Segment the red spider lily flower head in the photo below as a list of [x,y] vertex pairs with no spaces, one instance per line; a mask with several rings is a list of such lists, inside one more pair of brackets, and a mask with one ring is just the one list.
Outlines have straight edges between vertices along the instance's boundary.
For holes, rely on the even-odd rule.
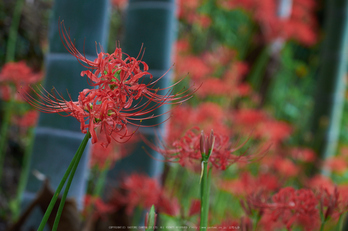
[[305,182],[307,186],[308,187],[315,190],[321,190],[322,188],[329,191],[331,193],[333,193],[335,189],[335,185],[331,179],[323,175],[315,175],[315,176],[307,180],[307,182]]
[[262,173],[257,176],[253,176],[248,172],[243,172],[238,178],[234,179],[221,179],[218,183],[218,187],[222,190],[230,193],[233,195],[242,196],[246,196],[253,193],[264,192],[272,192],[281,187],[281,183],[277,176],[273,175],[269,173]]
[[[111,138],[119,142],[126,142],[131,138],[135,131],[129,129],[128,125],[132,125],[137,128],[141,127],[158,125],[141,125],[142,121],[162,116],[153,114],[155,110],[165,104],[179,104],[189,99],[195,90],[191,91],[191,88],[172,94],[173,88],[177,83],[167,88],[157,88],[156,85],[164,75],[157,79],[152,81],[153,77],[148,71],[149,67],[144,61],[139,60],[124,53],[118,46],[112,54],[103,52],[99,52],[97,58],[93,61],[88,59],[77,50],[62,22],[60,25],[60,33],[63,43],[66,48],[88,70],[80,72],[82,76],[86,75],[90,85],[95,89],[85,89],[79,93],[77,101],[73,101],[69,95],[70,100],[66,100],[63,96],[56,91],[50,94],[46,89],[38,87],[36,91],[33,89],[39,100],[24,91],[21,91],[23,98],[39,110],[46,113],[61,113],[65,115],[75,117],[80,123],[81,132],[85,133],[90,132],[92,139],[92,143],[96,143],[98,139],[95,129],[98,127],[107,140],[102,145],[106,146],[111,142]],[[145,83],[144,77],[149,75],[150,83]]]
[[315,152],[312,150],[308,148],[292,148],[290,151],[290,153],[293,159],[303,162],[313,162],[315,160],[316,156]]
[[34,73],[30,67],[23,61],[18,62],[9,62],[5,64],[2,68],[0,72],[0,90],[1,94],[0,95],[1,99],[5,100],[5,101],[9,100],[13,98],[17,100],[21,100],[20,94],[17,94],[17,89],[20,89],[21,85],[33,84],[41,80],[43,76],[42,73]]
[[85,195],[84,202],[85,206],[83,213],[86,218],[87,216],[91,214],[93,219],[103,218],[108,214],[112,212],[116,209],[113,205],[104,203],[101,198],[90,195]]
[[39,73],[33,73],[32,69],[23,61],[19,61],[21,62],[10,62],[5,64],[0,72],[0,82],[11,82],[15,84],[18,88],[21,84],[28,84],[35,83],[42,79],[42,75]]
[[209,136],[205,136],[203,129],[201,132],[200,143],[200,151],[203,159],[205,158],[209,158],[211,154],[213,151],[215,140],[215,138],[213,130],[211,130],[211,132]]
[[[134,147],[134,142],[137,142],[139,138],[137,135],[134,135],[126,144],[122,145],[118,145],[118,143],[111,141],[110,145],[106,146],[102,145],[93,145],[91,149],[90,160],[90,165],[92,168],[95,167],[100,170],[110,169],[114,166],[117,161],[125,157],[133,151]],[[100,143],[105,143],[104,137],[100,137],[102,138],[97,142]]]
[[14,122],[20,127],[24,127],[26,128],[35,126],[37,122],[38,118],[39,115],[37,111],[33,110],[31,110],[27,112],[21,117],[14,117]]
[[347,197],[345,194],[346,189],[341,189],[342,185],[340,188],[335,186],[334,191],[330,192],[327,188],[320,188],[317,192],[317,197],[320,203],[320,208],[319,206],[321,216],[323,217],[325,222],[331,218],[338,219],[343,214],[348,211],[348,202]]
[[[233,148],[231,143],[229,137],[211,132],[209,137],[204,135],[204,133],[199,134],[199,130],[196,126],[195,128],[188,130],[184,136],[180,139],[173,142],[170,148],[165,146],[166,145],[161,145],[164,147],[158,147],[152,143],[146,140],[145,141],[147,145],[164,156],[167,161],[179,163],[184,167],[188,160],[189,162],[196,161],[207,161],[213,165],[217,169],[224,170],[228,167],[234,163],[239,162],[247,162],[252,159],[254,155],[249,156],[245,156],[245,151],[242,155],[238,155],[232,154],[241,148],[248,141],[246,141],[237,147]],[[206,152],[212,151],[210,155]]]
[[158,201],[157,207],[159,212],[162,213],[175,217],[180,215],[180,211],[181,207],[179,202],[177,198],[169,197],[165,191],[163,189],[162,192]]
[[339,192],[336,186],[333,193],[330,193],[327,189],[323,188],[320,189],[318,193],[317,197],[320,203],[320,212],[324,218],[324,220],[326,220],[330,217],[332,216],[336,209],[338,209],[339,203]]
[[121,158],[121,157],[118,151],[114,150],[115,149],[114,145],[109,145],[106,147],[99,145],[93,145],[92,147],[90,161],[90,166],[92,167],[96,167],[101,170],[108,168],[112,165],[112,163]]
[[273,195],[272,199],[273,203],[262,203],[258,202],[254,203],[254,207],[262,207],[266,213],[270,214],[273,221],[281,221],[289,231],[291,228],[294,223],[298,223],[305,227],[307,231],[308,230],[313,230],[319,223],[320,219],[318,207],[318,201],[315,195],[312,190],[306,189],[302,189],[296,190],[291,187],[287,187],[280,190],[277,194]]
[[199,214],[201,209],[201,203],[199,199],[193,199],[191,202],[188,215],[189,217]]
[[119,188],[125,192],[123,193],[116,192],[113,196],[110,202],[111,203],[119,206],[122,205],[126,206],[126,211],[127,215],[131,215],[136,207],[139,207],[145,209],[150,209],[151,206],[154,205],[156,206],[162,193],[162,189],[160,185],[156,179],[148,177],[149,176],[134,173],[128,176],[122,181]]

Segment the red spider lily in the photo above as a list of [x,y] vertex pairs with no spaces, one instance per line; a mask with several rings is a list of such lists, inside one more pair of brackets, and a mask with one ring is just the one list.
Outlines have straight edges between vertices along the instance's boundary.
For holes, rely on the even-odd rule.
[[245,172],[240,175],[237,179],[229,180],[219,180],[218,186],[221,190],[226,191],[234,195],[238,195],[245,196],[257,192],[272,192],[281,187],[281,182],[277,176],[265,173],[260,174],[257,176],[252,176],[249,172]]
[[29,111],[24,115],[21,117],[16,117],[14,118],[14,122],[20,127],[32,127],[36,125],[38,118],[39,115],[37,111],[33,110]]
[[161,195],[158,201],[157,207],[159,212],[162,213],[169,215],[174,217],[180,215],[180,211],[181,207],[177,198],[171,198],[167,196],[163,190],[162,191]]
[[207,62],[200,57],[189,55],[188,55],[176,59],[176,70],[180,77],[180,75],[184,75],[188,73],[193,80],[196,80],[204,78],[210,75],[213,71],[213,67],[209,66]]
[[280,221],[285,225],[288,230],[291,230],[292,225],[295,223],[299,223],[303,225],[307,230],[313,230],[318,225],[320,220],[318,207],[318,201],[312,190],[306,189],[295,190],[295,189],[291,187],[287,187],[280,190],[277,194],[273,195],[272,199],[272,203],[267,203],[254,201],[253,206],[263,208],[266,213],[270,214],[270,218],[275,222]]
[[325,161],[323,167],[324,169],[335,172],[335,173],[342,174],[345,172],[346,172],[347,168],[348,167],[346,162],[346,158],[341,156],[334,156],[336,157],[332,157],[326,160]]
[[42,74],[38,73],[33,73],[33,72],[30,67],[28,67],[26,63],[23,61],[19,61],[21,62],[10,62],[5,64],[2,69],[0,73],[0,82],[9,82],[13,83],[18,87],[23,84],[30,84],[38,82],[42,78]]
[[108,204],[114,210],[109,212],[114,212],[125,207],[125,211],[128,216],[133,214],[135,208],[148,209],[153,205],[156,207],[159,212],[172,216],[179,216],[182,208],[177,198],[169,197],[167,190],[163,189],[156,179],[150,177],[146,175],[138,173],[132,173],[132,174],[124,178],[121,182],[118,189],[112,194]]
[[128,0],[112,0],[111,2],[112,6],[121,10],[124,10],[128,4]]
[[104,203],[101,198],[92,196],[93,195],[85,195],[84,202],[85,207],[83,213],[86,217],[90,214],[92,215],[93,219],[97,219],[101,217],[103,217],[107,214],[115,210],[116,208],[112,205]]
[[90,166],[94,167],[94,166],[101,170],[105,169],[106,168],[111,168],[109,167],[114,164],[111,163],[113,163],[122,157],[119,152],[114,150],[114,145],[109,145],[106,147],[99,145],[93,145],[92,147],[90,161]]
[[[336,186],[335,189],[333,193],[331,194],[327,189],[323,188],[321,188],[317,196],[317,197],[320,202],[320,211],[324,218],[324,220],[326,220],[333,215],[334,212],[337,212],[334,210],[338,209],[339,205],[339,192]],[[325,207],[326,209],[326,210],[324,209]]]
[[194,199],[193,201],[192,199],[190,206],[188,216],[190,217],[195,215],[200,214],[201,207],[201,203],[199,199]]
[[167,139],[170,143],[175,141],[179,137],[183,136],[183,131],[186,131],[191,128],[199,124],[201,129],[208,130],[214,129],[215,132],[219,134],[226,135],[230,134],[230,129],[226,126],[227,117],[223,107],[215,103],[209,102],[204,102],[199,105],[195,108],[190,107],[186,105],[180,106],[182,107],[177,107],[172,110],[172,117],[169,123],[171,128],[169,131],[168,139]]
[[[129,130],[128,125],[134,125],[136,128],[157,125],[141,125],[141,121],[158,117],[166,113],[158,115],[153,114],[155,110],[165,104],[178,104],[190,98],[195,90],[190,93],[190,89],[183,90],[176,94],[172,94],[173,88],[177,83],[167,88],[155,88],[158,82],[164,75],[157,79],[148,83],[144,83],[144,76],[149,76],[150,81],[153,77],[148,71],[148,66],[145,62],[132,57],[122,52],[121,48],[116,48],[115,53],[110,54],[103,52],[98,53],[98,57],[93,61],[89,60],[77,50],[64,26],[63,21],[60,30],[61,38],[65,47],[72,55],[76,57],[79,63],[90,70],[80,72],[82,76],[86,75],[90,85],[95,87],[95,89],[86,89],[79,93],[78,101],[73,101],[69,95],[70,101],[65,100],[62,95],[57,92],[50,93],[43,88],[37,88],[37,92],[33,89],[39,100],[23,91],[21,93],[25,100],[42,112],[49,113],[63,113],[63,115],[72,116],[76,118],[80,123],[81,132],[86,133],[88,129],[92,137],[92,143],[96,143],[98,140],[95,129],[100,128],[106,139],[106,143],[102,144],[106,146],[111,142],[111,138],[119,142],[126,142],[133,135],[134,131]],[[164,91],[164,95],[159,93]]]
[[125,178],[120,185],[120,189],[125,193],[116,192],[113,196],[110,202],[112,204],[120,206],[121,205],[126,205],[126,211],[127,215],[131,215],[136,207],[140,207],[145,209],[149,209],[152,205],[156,206],[159,200],[162,191],[161,187],[158,182],[154,179],[144,175],[134,173]]
[[[41,73],[34,73],[31,69],[23,60],[19,62],[12,62],[6,63],[3,67],[0,72],[0,92],[1,92],[0,96],[2,99],[7,101],[14,97],[17,100],[21,100],[21,98],[14,89],[19,89],[21,85],[33,84],[41,80],[43,76]],[[14,88],[13,87],[14,84]]]
[[[118,146],[116,142],[111,142],[111,144],[106,147],[102,145],[93,145],[91,150],[90,159],[90,166],[92,167],[96,167],[100,170],[111,169],[117,161],[125,157],[132,152],[132,151],[134,147],[134,142],[138,141],[138,139],[137,135],[134,135],[127,143],[123,145],[119,145]],[[105,141],[102,136],[102,138],[97,142],[104,143],[105,143]]]
[[186,162],[201,161],[203,157],[203,155],[207,156],[209,150],[213,150],[209,157],[208,161],[217,169],[224,170],[232,164],[238,162],[248,162],[253,156],[245,156],[245,152],[241,155],[234,155],[233,153],[241,148],[247,141],[246,141],[237,147],[233,148],[231,143],[229,137],[223,135],[217,134],[213,134],[213,139],[211,134],[209,138],[204,135],[204,133],[199,134],[199,130],[196,126],[194,129],[188,130],[182,138],[178,140],[173,142],[171,147],[158,147],[150,142],[145,140],[145,141],[151,148],[160,153],[164,156],[166,161],[174,162],[179,163],[183,166],[185,166]]
[[290,151],[292,158],[299,161],[304,162],[313,162],[315,159],[316,155],[313,150],[312,150],[308,148],[292,148]]
[[317,175],[313,177],[306,182],[306,185],[310,188],[314,189],[315,190],[319,190],[323,189],[327,190],[331,193],[333,193],[335,189],[335,186],[331,179],[325,176],[321,175]]
[[289,18],[282,18],[277,15],[277,6],[279,1],[273,0],[265,0],[261,1],[253,0],[219,0],[218,3],[229,9],[242,8],[252,13],[252,17],[259,23],[263,35],[267,41],[271,41],[279,37],[286,39],[294,39],[306,45],[311,45],[315,44],[317,40],[317,36],[316,32],[317,28],[317,23],[315,19],[315,12],[316,2],[313,0],[294,0]]

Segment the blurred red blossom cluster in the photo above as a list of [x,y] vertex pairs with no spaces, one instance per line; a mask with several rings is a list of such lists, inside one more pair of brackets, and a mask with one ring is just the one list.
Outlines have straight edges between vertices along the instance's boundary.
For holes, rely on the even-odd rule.
[[22,100],[19,94],[17,94],[21,87],[27,89],[29,84],[33,84],[38,82],[42,79],[43,75],[42,73],[36,73],[23,61],[18,62],[9,62],[5,64],[2,68],[0,72],[0,95],[1,99],[7,101],[13,98],[17,100]]
[[[122,180],[117,190],[113,191],[107,202],[103,202],[100,198],[89,195],[85,196],[85,214],[92,213],[95,218],[102,217],[109,213],[116,212],[121,209],[125,209],[126,214],[130,215],[134,213],[136,209],[149,209],[153,204],[159,212],[173,217],[181,215],[183,209],[176,198],[171,194],[169,189],[163,188],[156,179],[150,177],[144,174],[137,173],[133,173]],[[189,217],[199,214],[200,208],[200,204],[198,200],[192,200],[187,215]]]
[[[317,3],[313,0],[294,0],[290,5],[289,16],[280,15],[278,10],[281,1],[275,0],[264,0],[260,1],[256,0],[217,0],[217,5],[228,10],[242,9],[252,17],[258,24],[260,28],[262,38],[267,42],[271,42],[278,38],[281,38],[285,40],[292,39],[296,40],[305,45],[311,46],[317,42],[317,31],[318,26],[315,17],[315,12]],[[197,10],[203,2],[198,0],[188,1],[181,0],[177,2],[179,6],[178,17],[186,21],[191,24],[197,24],[204,28],[208,27],[214,22],[210,16]]]

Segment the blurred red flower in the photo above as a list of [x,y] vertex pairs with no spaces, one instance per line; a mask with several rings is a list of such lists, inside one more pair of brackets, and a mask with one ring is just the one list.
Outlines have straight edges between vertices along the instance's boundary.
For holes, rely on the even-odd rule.
[[86,194],[84,200],[84,209],[83,213],[86,218],[90,213],[92,215],[93,219],[96,219],[105,217],[105,215],[115,210],[115,208],[113,205],[109,204],[103,202],[101,198]]
[[296,190],[291,187],[287,187],[282,189],[272,197],[272,203],[257,203],[253,206],[265,208],[265,212],[270,214],[269,219],[275,221],[281,221],[285,226],[289,230],[291,230],[292,225],[296,223],[300,224],[307,230],[317,230],[318,226],[320,223],[320,219],[318,207],[319,203],[315,195],[311,190],[307,189],[302,189]]
[[39,113],[38,112],[34,110],[31,110],[27,112],[22,116],[20,117],[14,117],[14,121],[19,127],[23,127],[27,128],[28,127],[32,127],[36,125],[39,115]]
[[[201,161],[202,157],[201,139],[205,140],[207,138],[204,134],[199,132],[199,128],[195,127],[187,131],[183,137],[173,142],[171,146],[158,147],[150,142],[147,141],[147,145],[151,148],[160,153],[164,156],[166,161],[178,163],[185,167],[187,162],[192,162]],[[213,136],[216,141],[212,142],[214,148],[210,156],[208,161],[217,169],[221,170],[225,170],[234,163],[240,162],[245,163],[249,161],[257,155],[250,155],[246,156],[245,153],[238,155],[233,154],[242,147],[246,142],[246,141],[234,148],[229,137],[215,133],[214,132]],[[205,147],[205,151],[209,149]]]

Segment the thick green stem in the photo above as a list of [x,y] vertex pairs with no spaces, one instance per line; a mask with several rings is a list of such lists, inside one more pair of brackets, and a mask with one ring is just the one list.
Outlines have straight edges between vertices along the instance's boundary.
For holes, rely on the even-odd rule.
[[[38,229],[38,231],[42,231],[44,228],[57,200],[62,189],[67,179],[71,172],[72,172],[72,179],[76,170],[78,162],[79,162],[83,152],[90,137],[90,133],[88,131],[84,138],[73,158],[69,166],[56,190],[46,211]],[[67,188],[71,186],[68,182]],[[58,207],[62,210],[61,206]],[[58,211],[57,215],[57,217],[59,213]],[[70,182],[70,177],[69,180]],[[63,197],[62,200],[63,202]]]
[[208,162],[206,161],[202,161],[202,168],[201,185],[201,213],[200,226],[200,230],[206,230],[208,225],[209,205],[209,204],[210,184],[208,174],[210,177],[210,173],[208,173]]
[[10,62],[14,61],[16,44],[20,19],[21,14],[24,3],[24,0],[17,0],[14,10],[12,21],[9,33],[9,36],[7,44],[6,55],[6,62]]
[[12,114],[13,110],[13,107],[14,103],[13,99],[10,99],[6,104],[4,112],[4,116],[1,128],[0,135],[0,180],[2,176],[4,162],[6,151],[7,139],[8,131]]

